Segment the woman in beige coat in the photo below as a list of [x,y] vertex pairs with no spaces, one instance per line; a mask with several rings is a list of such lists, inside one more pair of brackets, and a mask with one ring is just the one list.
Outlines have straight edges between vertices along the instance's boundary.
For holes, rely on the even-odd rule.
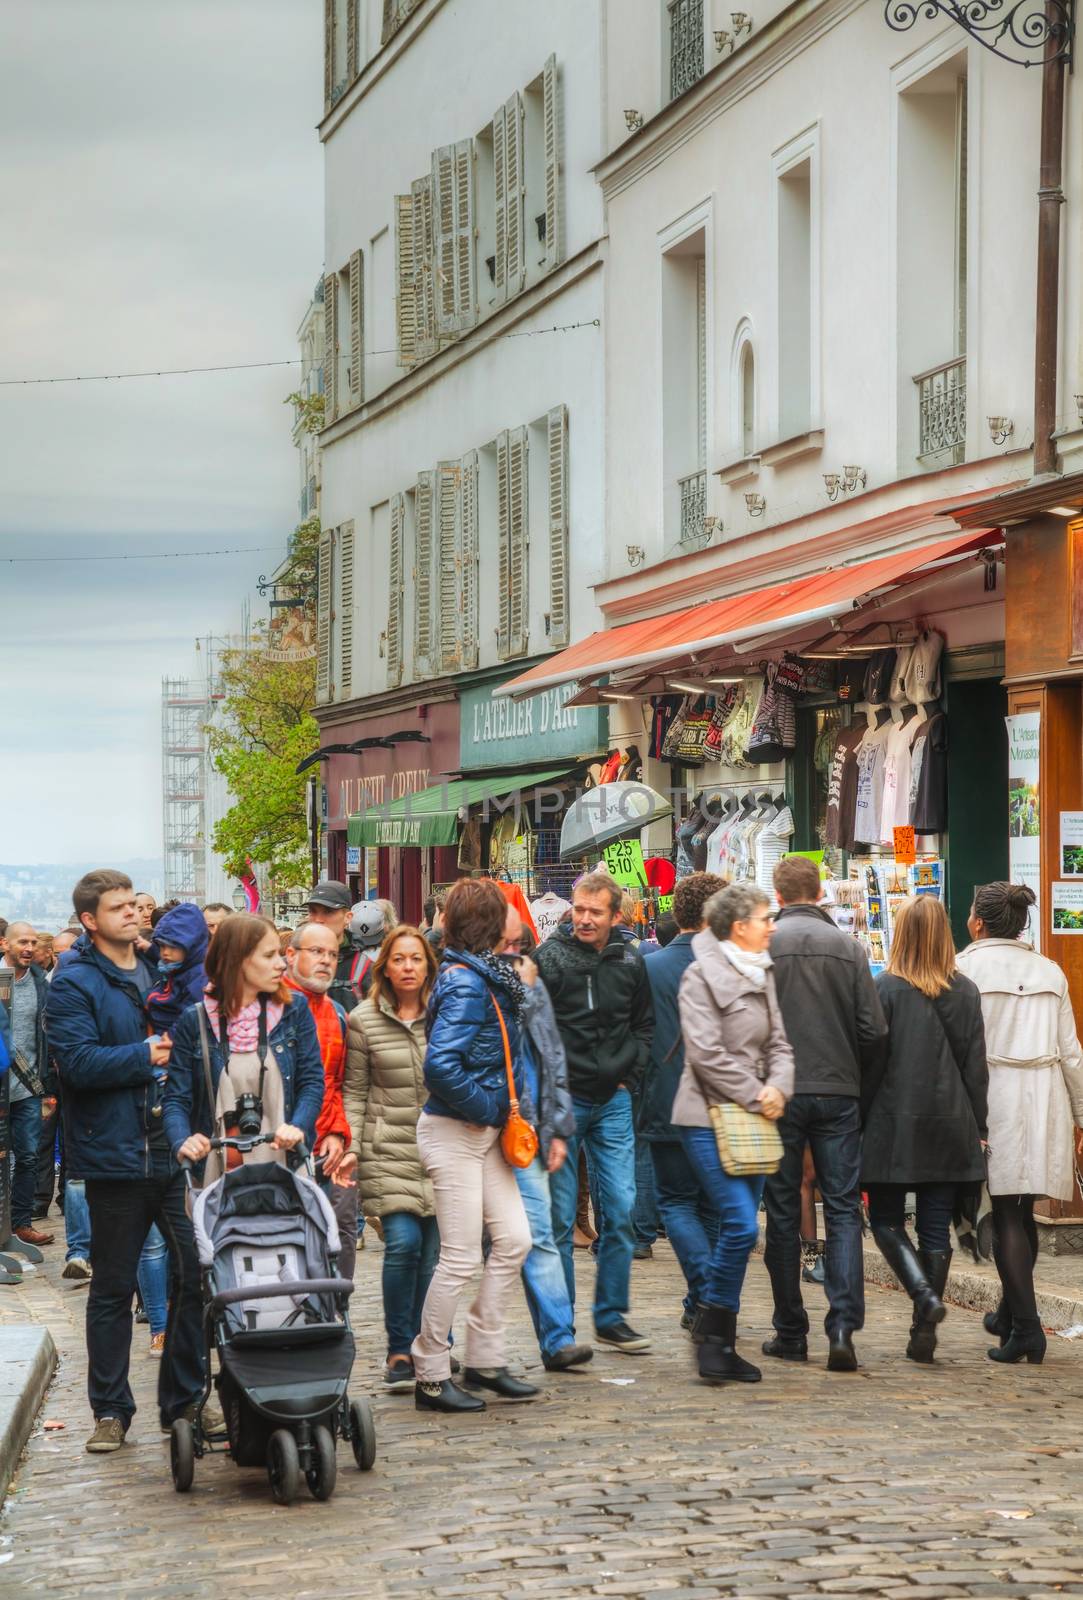
[[388,1392],[411,1392],[415,1382],[410,1347],[419,1330],[421,1310],[440,1249],[432,1186],[420,1163],[415,1127],[427,1094],[423,1074],[426,1004],[438,967],[433,949],[416,928],[401,925],[387,935],[373,966],[371,992],[350,1016],[343,1096],[358,1163],[359,1201],[364,1214],[381,1218],[384,1243],[382,1286],[388,1353],[383,1382]]
[[1083,1060],[1064,971],[1019,939],[1036,898],[1029,887],[1000,882],[978,887],[967,926],[974,942],[958,956],[958,966],[981,992],[989,1073],[988,1110],[988,1186],[993,1208],[994,1254],[1003,1289],[1000,1308],[985,1319],[986,1328],[1001,1339],[1001,1347],[987,1352],[994,1361],[1040,1363],[1047,1347],[1034,1296],[1033,1269],[1038,1243],[1032,1208],[1037,1195],[1070,1200],[1076,1191],[1072,1125],[1083,1125]]

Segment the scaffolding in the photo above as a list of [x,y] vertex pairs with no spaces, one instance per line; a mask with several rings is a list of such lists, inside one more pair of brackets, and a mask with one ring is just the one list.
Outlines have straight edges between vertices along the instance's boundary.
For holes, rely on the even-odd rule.
[[219,806],[217,791],[223,784],[213,768],[208,740],[208,726],[223,695],[219,681],[219,662],[222,652],[244,644],[242,640],[210,636],[196,642],[200,665],[199,675],[191,678],[162,678],[162,771],[164,898],[204,904],[211,886],[220,894],[221,867],[212,853],[211,835]]

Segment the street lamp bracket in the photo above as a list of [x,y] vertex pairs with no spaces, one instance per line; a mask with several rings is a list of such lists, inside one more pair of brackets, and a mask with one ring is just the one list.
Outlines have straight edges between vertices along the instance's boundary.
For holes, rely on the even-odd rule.
[[1063,60],[1071,64],[1074,33],[1073,0],[1016,0],[1011,5],[1004,0],[885,0],[885,21],[894,31],[907,32],[919,18],[934,20],[940,13],[961,27],[977,42],[994,54],[1011,64],[1027,67]]

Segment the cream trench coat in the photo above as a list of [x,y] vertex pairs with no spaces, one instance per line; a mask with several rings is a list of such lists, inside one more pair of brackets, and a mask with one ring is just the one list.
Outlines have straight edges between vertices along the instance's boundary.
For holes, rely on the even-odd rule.
[[990,1194],[1035,1194],[1068,1200],[1076,1193],[1073,1125],[1083,1125],[1083,1060],[1065,975],[1057,965],[1019,941],[990,938],[974,942],[958,955],[958,968],[976,984],[981,994],[989,1072],[988,1112],[989,1186]]

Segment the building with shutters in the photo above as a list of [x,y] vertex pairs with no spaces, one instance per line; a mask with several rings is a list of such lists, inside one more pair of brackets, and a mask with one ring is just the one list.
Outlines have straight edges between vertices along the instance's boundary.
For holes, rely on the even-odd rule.
[[415,914],[427,885],[454,875],[454,854],[392,848],[347,857],[346,820],[367,786],[391,800],[456,772],[458,698],[556,651],[597,625],[592,586],[602,576],[604,507],[603,208],[592,169],[604,153],[602,0],[385,0],[327,0],[325,95],[326,248],[323,293],[325,426],[320,437],[322,536],[318,601],[318,713],[322,745],[392,740],[329,758],[324,765],[326,870]]
[[[297,392],[303,402],[313,400],[324,393],[323,357],[324,345],[324,282],[321,277],[299,327],[297,337],[301,355],[301,373]],[[319,433],[308,425],[308,414],[304,405],[294,404],[292,435],[298,454],[299,475],[298,520],[302,522],[319,513],[320,474],[319,459]]]

